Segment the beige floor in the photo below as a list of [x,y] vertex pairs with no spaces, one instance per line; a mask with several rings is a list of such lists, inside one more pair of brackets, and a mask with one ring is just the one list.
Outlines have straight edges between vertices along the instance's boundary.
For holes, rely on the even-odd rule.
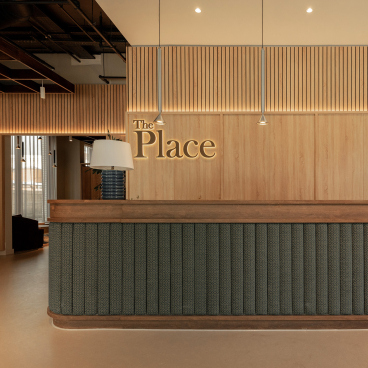
[[368,367],[368,331],[133,331],[129,330],[71,331],[60,330],[53,327],[46,313],[47,304],[48,262],[48,248],[44,249],[0,258],[0,368],[28,368],[117,367],[142,368],[153,367],[184,368],[229,367],[233,368],[268,367],[296,368],[305,367],[330,367],[339,368]]

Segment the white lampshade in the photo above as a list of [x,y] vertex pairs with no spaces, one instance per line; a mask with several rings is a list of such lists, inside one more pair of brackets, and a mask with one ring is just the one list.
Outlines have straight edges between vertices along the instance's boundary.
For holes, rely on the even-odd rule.
[[122,171],[134,169],[133,161],[130,144],[125,142],[113,140],[96,140],[93,145],[93,148],[91,158],[90,167],[95,169],[106,170],[122,170]]

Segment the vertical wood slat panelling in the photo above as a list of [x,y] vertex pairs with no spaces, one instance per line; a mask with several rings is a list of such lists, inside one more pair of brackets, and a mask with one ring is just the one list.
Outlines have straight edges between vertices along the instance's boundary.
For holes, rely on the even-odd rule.
[[113,133],[125,134],[125,125],[124,120],[127,107],[126,85],[77,85],[75,94],[47,94],[45,101],[41,99],[38,94],[8,94],[0,95],[0,134],[81,134],[85,133],[92,134],[106,134],[108,130]]
[[[367,46],[353,47],[265,47],[266,111],[367,111],[368,79],[367,67],[368,61]],[[261,107],[261,56],[259,47],[177,47],[162,47],[162,78],[163,110],[169,112],[245,111],[259,111]],[[129,91],[128,112],[148,112],[157,111],[157,84],[156,79],[157,53],[155,47],[131,47],[127,49],[128,55],[128,85]],[[153,93],[152,100],[146,96],[148,91]]]

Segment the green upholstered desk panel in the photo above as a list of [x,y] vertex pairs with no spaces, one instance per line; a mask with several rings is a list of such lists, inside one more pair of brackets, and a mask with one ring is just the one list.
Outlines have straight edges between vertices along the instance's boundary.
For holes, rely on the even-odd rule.
[[50,223],[50,260],[49,307],[53,313],[69,315],[303,315],[353,315],[368,314],[368,224],[225,224],[186,224],[80,223]]

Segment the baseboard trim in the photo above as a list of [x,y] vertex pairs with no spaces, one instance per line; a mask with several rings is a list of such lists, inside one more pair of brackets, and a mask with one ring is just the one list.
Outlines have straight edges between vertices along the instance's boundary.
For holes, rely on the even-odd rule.
[[0,256],[3,256],[10,255],[14,254],[14,249],[9,249],[11,250],[6,250],[0,251]]
[[203,329],[226,330],[236,330],[291,329],[368,329],[368,315],[342,315],[334,316],[330,315],[308,316],[304,315],[300,316],[221,316],[139,316],[124,316],[120,315],[108,316],[75,316],[58,314],[52,313],[48,307],[47,312],[56,327],[67,329],[94,329],[98,328],[121,329]]

